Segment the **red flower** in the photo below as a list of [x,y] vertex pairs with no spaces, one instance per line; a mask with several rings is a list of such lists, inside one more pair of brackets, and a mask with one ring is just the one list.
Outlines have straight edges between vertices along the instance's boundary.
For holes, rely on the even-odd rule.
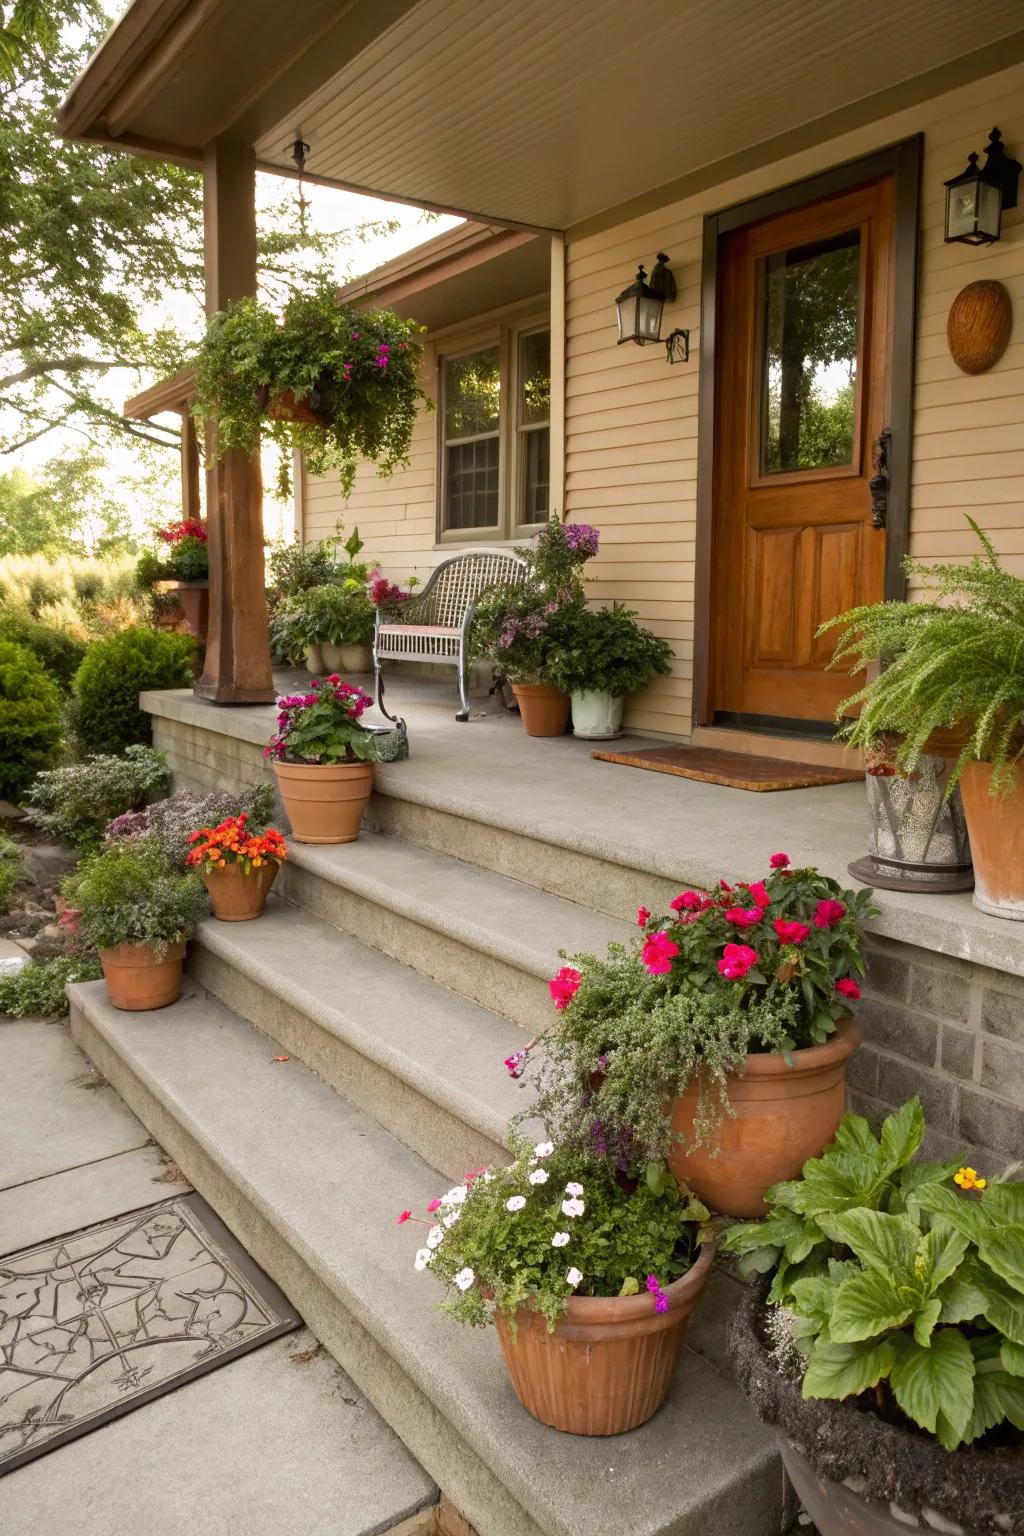
[[818,902],[816,909],[814,921],[816,927],[824,929],[835,927],[845,914],[846,909],[843,903],[834,899],[826,899]]
[[861,995],[861,990],[856,981],[848,977],[837,980],[835,984],[835,991],[847,998],[853,1001],[860,999]]
[[773,923],[774,931],[782,943],[797,945],[802,944],[808,937],[811,931],[809,926],[798,921],[781,919],[775,919]]
[[749,946],[730,943],[724,947],[723,957],[717,962],[720,973],[727,979],[743,979],[749,970],[758,963],[758,956],[755,950]]
[[648,936],[644,943],[641,954],[642,963],[651,975],[665,975],[670,973],[672,959],[679,955],[679,946],[663,931]]
[[765,910],[771,903],[771,898],[767,891],[763,881],[759,881],[752,884],[748,887],[749,893],[758,907]]
[[407,1222],[412,1216],[411,1210],[404,1210],[399,1215],[397,1219],[397,1224],[401,1225]]
[[745,928],[754,926],[761,920],[762,910],[759,905],[752,908],[731,908],[724,913],[726,921],[737,927]]
[[649,921],[651,916],[650,908],[640,905],[637,910],[637,925],[644,928]]
[[426,1208],[429,1214],[433,1214],[441,1207],[442,1201],[438,1198],[429,1202]]
[[791,861],[789,855],[783,852],[776,852],[770,856],[769,864],[772,869],[784,869],[788,867]]
[[670,903],[670,908],[678,913],[683,910],[692,911],[702,911],[710,904],[708,898],[699,893],[692,890],[687,890],[676,896]]
[[578,991],[581,981],[581,973],[575,968],[567,966],[560,969],[556,976],[549,981],[549,991],[557,1009],[562,1012],[569,1004]]

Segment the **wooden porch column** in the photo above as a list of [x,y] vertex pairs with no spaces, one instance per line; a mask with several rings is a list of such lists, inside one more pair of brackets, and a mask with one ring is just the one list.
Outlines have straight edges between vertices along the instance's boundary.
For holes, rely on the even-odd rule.
[[181,411],[181,493],[182,515],[184,520],[200,520],[201,510],[199,488],[199,468],[198,447],[195,420],[191,412],[190,405],[186,402]]
[[[264,577],[261,475],[259,457],[234,449],[217,458],[215,425],[207,432],[207,520],[210,574],[209,628],[204,672],[195,685],[196,695],[223,704],[272,702],[274,697],[268,637]],[[204,201],[206,308],[209,316],[233,299],[256,294],[255,161],[251,147],[218,139],[204,150]]]

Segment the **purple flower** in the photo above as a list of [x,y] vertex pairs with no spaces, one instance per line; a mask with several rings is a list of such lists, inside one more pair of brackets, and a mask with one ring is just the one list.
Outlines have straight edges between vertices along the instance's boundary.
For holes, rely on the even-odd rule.
[[645,1286],[649,1293],[655,1294],[660,1291],[660,1283],[656,1274],[651,1273],[646,1277]]
[[655,1299],[655,1309],[656,1313],[666,1313],[669,1309],[669,1300],[667,1296],[664,1292],[659,1291]]
[[510,1075],[514,1079],[521,1077],[527,1058],[526,1050],[521,1049],[514,1052],[508,1057],[504,1059],[504,1064]]
[[565,534],[567,546],[572,552],[581,556],[583,560],[591,558],[597,554],[600,540],[599,530],[591,525],[583,523],[571,523],[565,525]]

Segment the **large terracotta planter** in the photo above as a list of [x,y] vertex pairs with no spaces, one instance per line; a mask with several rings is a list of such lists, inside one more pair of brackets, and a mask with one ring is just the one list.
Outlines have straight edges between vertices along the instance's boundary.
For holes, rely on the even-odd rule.
[[700,1147],[687,1151],[698,1103],[698,1086],[695,1082],[675,1103],[671,1124],[686,1140],[676,1143],[668,1158],[674,1174],[711,1208],[734,1217],[755,1217],[765,1214],[764,1190],[781,1180],[797,1177],[806,1159],[818,1155],[832,1139],[845,1111],[847,1061],[862,1038],[856,1022],[847,1016],[826,1044],[793,1051],[791,1067],[779,1053],[749,1055],[743,1076],[730,1077],[728,1092],[734,1115],[725,1117],[719,1129],[717,1157]]
[[182,991],[182,975],[186,946],[184,942],[168,946],[162,957],[158,959],[150,945],[127,943],[98,951],[105,978],[109,1000],[114,1007],[127,1011],[145,1011],[165,1007],[177,1001]]
[[262,915],[268,894],[278,873],[279,863],[269,859],[246,875],[240,863],[228,864],[223,868],[202,867],[201,876],[210,895],[214,915],[218,920],[231,922],[254,920]]
[[666,1288],[670,1310],[662,1314],[655,1312],[651,1295],[644,1292],[637,1296],[608,1298],[572,1297],[566,1312],[550,1334],[544,1316],[525,1308],[517,1314],[517,1332],[513,1334],[500,1310],[495,1316],[498,1335],[513,1387],[522,1405],[540,1422],[568,1433],[605,1436],[624,1433],[646,1422],[663,1404],[682,1346],[688,1322],[710,1274],[714,1258],[714,1243],[706,1243],[690,1271]]
[[975,884],[973,904],[986,913],[1013,920],[1024,921],[1024,776],[1019,769],[1014,786],[1006,795],[990,793],[992,765],[984,762],[970,762],[963,768],[960,784],[974,864]]
[[314,764],[275,762],[273,766],[294,838],[298,842],[317,844],[347,843],[357,839],[364,812],[373,789],[374,763]]
[[536,737],[554,737],[564,735],[568,727],[571,701],[569,696],[551,685],[522,683],[512,683],[512,690],[516,698],[524,727],[528,735]]
[[[977,1527],[966,1528],[953,1520],[938,1526],[921,1522],[912,1513],[864,1495],[843,1483],[839,1483],[817,1472],[797,1448],[780,1435],[780,1449],[785,1469],[805,1511],[810,1515],[819,1536],[907,1536],[908,1530],[929,1531],[941,1530],[951,1536],[982,1536]],[[965,1464],[961,1475],[968,1476],[968,1468]]]

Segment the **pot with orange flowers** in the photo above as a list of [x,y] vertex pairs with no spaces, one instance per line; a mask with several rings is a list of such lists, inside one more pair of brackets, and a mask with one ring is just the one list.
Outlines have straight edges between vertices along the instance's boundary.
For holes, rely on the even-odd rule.
[[248,816],[243,813],[236,817],[228,816],[216,828],[204,827],[191,834],[192,847],[186,862],[201,875],[209,893],[214,916],[221,921],[246,921],[256,919],[263,914],[267,897],[287,852],[284,836],[273,827],[260,831],[248,828]]
[[[848,892],[814,869],[792,869],[787,855],[778,853],[765,879],[679,893],[663,917],[641,906],[635,945],[612,944],[606,957],[573,955],[550,984],[558,1015],[537,1061],[540,1097],[528,1112],[541,1114],[559,1141],[604,1158],[622,1177],[636,1178],[651,1158],[666,1158],[676,1176],[712,1207],[734,1217],[762,1214],[764,1189],[797,1173],[831,1138],[845,1109],[845,1066],[861,1037],[849,1007],[860,995],[860,926],[874,911],[871,891]],[[532,1059],[528,1050],[507,1059],[508,1070],[518,1077]]]

